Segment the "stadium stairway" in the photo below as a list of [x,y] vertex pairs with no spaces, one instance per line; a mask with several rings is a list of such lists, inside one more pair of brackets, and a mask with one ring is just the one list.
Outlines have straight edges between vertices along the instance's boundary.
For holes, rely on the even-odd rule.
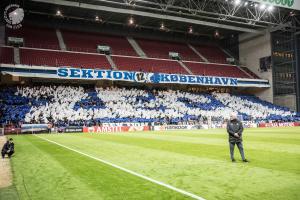
[[118,69],[116,65],[112,59],[110,55],[105,55],[106,58],[110,64],[111,68],[115,70],[119,70]]
[[260,79],[260,77],[253,72],[248,68],[247,67],[241,66],[240,68],[242,69],[249,74],[254,78],[256,79]]
[[14,63],[16,64],[20,64],[21,63],[20,60],[20,52],[19,48],[15,47],[12,49],[14,49],[13,54],[14,52]]
[[232,54],[220,46],[218,44],[218,48],[222,50],[225,54],[231,58],[234,58],[234,56],[232,56]]
[[181,61],[176,61],[191,75],[193,75],[193,72]]
[[61,32],[60,29],[56,29],[56,33],[59,44],[61,50],[66,51],[67,49],[67,47],[66,46]]
[[208,58],[206,58],[199,52],[190,44],[188,44],[189,48],[193,51],[200,57],[201,57],[202,60],[206,62],[210,62],[206,59]]
[[147,58],[146,54],[145,53],[138,44],[132,37],[127,37],[127,39],[130,44],[139,56],[143,58]]
[[255,78],[252,74],[248,73],[248,71],[243,68],[239,66],[237,66],[238,68],[250,77],[253,78]]

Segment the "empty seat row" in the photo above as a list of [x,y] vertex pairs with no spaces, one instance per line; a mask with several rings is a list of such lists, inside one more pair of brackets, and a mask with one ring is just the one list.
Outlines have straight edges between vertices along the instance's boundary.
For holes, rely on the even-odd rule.
[[82,51],[95,53],[97,48],[97,45],[110,46],[112,51],[111,53],[117,55],[122,55],[137,56],[136,52],[134,50],[125,37],[115,36],[100,34],[86,33],[63,30],[62,31],[62,35],[66,44],[68,50],[73,51]]
[[246,78],[252,78],[249,76],[241,70],[236,66],[229,65],[213,64],[200,63],[192,62],[184,62],[185,65],[195,74],[209,76],[220,76],[227,77]]
[[260,79],[260,77],[258,76],[253,72],[246,67],[242,67],[242,69],[252,76],[252,77],[256,79]]
[[13,48],[9,47],[0,47],[0,63],[9,64],[13,64],[14,62],[14,55]]
[[20,48],[21,64],[31,65],[50,66],[54,66],[58,67],[65,66],[83,68],[90,68],[109,69],[111,68],[109,63],[105,56],[103,55],[77,53],[67,52],[55,51],[47,50],[49,51],[33,49],[28,49]]
[[227,63],[226,58],[228,57],[219,47],[212,45],[194,45],[194,48],[210,62],[213,63],[220,63],[225,64]]
[[118,69],[123,70],[135,71],[152,72],[168,73],[183,74],[188,74],[188,73],[177,61],[169,60],[148,59],[141,58],[135,57],[130,57],[112,56],[113,59]]
[[[97,45],[101,45],[110,46],[113,55],[138,56],[136,52],[126,37],[109,35],[97,33],[91,33],[67,30],[61,29],[62,40],[69,51],[74,51],[96,53]],[[6,29],[6,39],[9,37],[19,37],[24,38],[24,46],[26,47],[46,49],[53,49],[57,50],[61,49],[58,41],[59,34],[57,34],[55,29],[36,27],[30,25],[26,25],[18,30]],[[203,62],[205,61],[185,43],[171,42],[162,41],[145,39],[135,38],[137,43],[145,53],[147,57],[169,59],[169,52],[178,52],[183,60]],[[196,45],[195,49],[205,57],[207,58],[209,62],[218,63],[226,63],[226,55],[218,46],[200,45]]]
[[19,29],[11,29],[7,28],[6,31],[6,37],[15,37],[24,38],[24,45],[27,47],[37,48],[50,49],[60,49],[58,40],[57,38],[55,29],[45,28],[36,27],[32,26],[25,26]]
[[155,58],[159,58],[168,59],[169,57],[169,52],[176,52],[180,54],[182,60],[184,60],[203,61],[200,56],[197,55],[187,44],[181,43],[171,42],[159,41],[143,39],[136,39],[136,40],[139,45],[143,50],[148,57]]
[[[40,50],[36,49],[20,48],[21,64],[32,65],[44,66],[67,67],[90,68],[107,69],[111,69],[111,66],[106,57],[102,54],[86,53],[65,52],[53,50]],[[176,61],[172,60],[160,59],[146,58],[122,56],[112,56],[112,59],[116,65],[119,70],[137,71],[159,73],[184,74],[188,74],[188,71],[183,67]],[[226,65],[211,64],[196,62],[187,62],[187,61],[183,63],[196,75],[215,76],[237,77],[242,78],[251,78],[245,73],[236,66]]]

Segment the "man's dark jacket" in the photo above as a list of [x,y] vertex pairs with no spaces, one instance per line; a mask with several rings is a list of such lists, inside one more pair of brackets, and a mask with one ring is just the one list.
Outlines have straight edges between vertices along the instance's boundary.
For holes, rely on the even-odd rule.
[[7,141],[4,145],[2,149],[2,152],[5,153],[9,151],[12,152],[14,151],[14,143],[9,143],[9,141]]
[[[227,124],[227,131],[229,135],[229,142],[242,142],[242,138],[243,126],[241,122],[239,120],[235,119],[233,120],[229,120]],[[237,133],[238,133],[239,137],[235,137],[234,134]]]

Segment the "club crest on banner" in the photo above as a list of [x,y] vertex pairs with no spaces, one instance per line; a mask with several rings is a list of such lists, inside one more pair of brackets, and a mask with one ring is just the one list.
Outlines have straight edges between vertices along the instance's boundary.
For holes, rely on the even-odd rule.
[[21,24],[24,18],[24,12],[23,8],[22,8],[17,4],[11,4],[7,6],[4,11],[4,19],[8,28],[14,29],[18,29],[22,27],[22,24]]

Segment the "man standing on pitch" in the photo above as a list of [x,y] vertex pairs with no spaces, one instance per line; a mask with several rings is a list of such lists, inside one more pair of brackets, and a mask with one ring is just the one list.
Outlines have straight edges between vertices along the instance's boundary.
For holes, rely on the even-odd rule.
[[245,159],[243,146],[242,139],[243,126],[241,122],[237,119],[237,115],[236,113],[232,113],[230,117],[230,119],[227,124],[227,131],[229,135],[230,156],[233,163],[234,161],[235,163],[234,154],[234,148],[236,144],[238,148],[242,158],[243,162],[249,162],[247,161],[249,160]]

